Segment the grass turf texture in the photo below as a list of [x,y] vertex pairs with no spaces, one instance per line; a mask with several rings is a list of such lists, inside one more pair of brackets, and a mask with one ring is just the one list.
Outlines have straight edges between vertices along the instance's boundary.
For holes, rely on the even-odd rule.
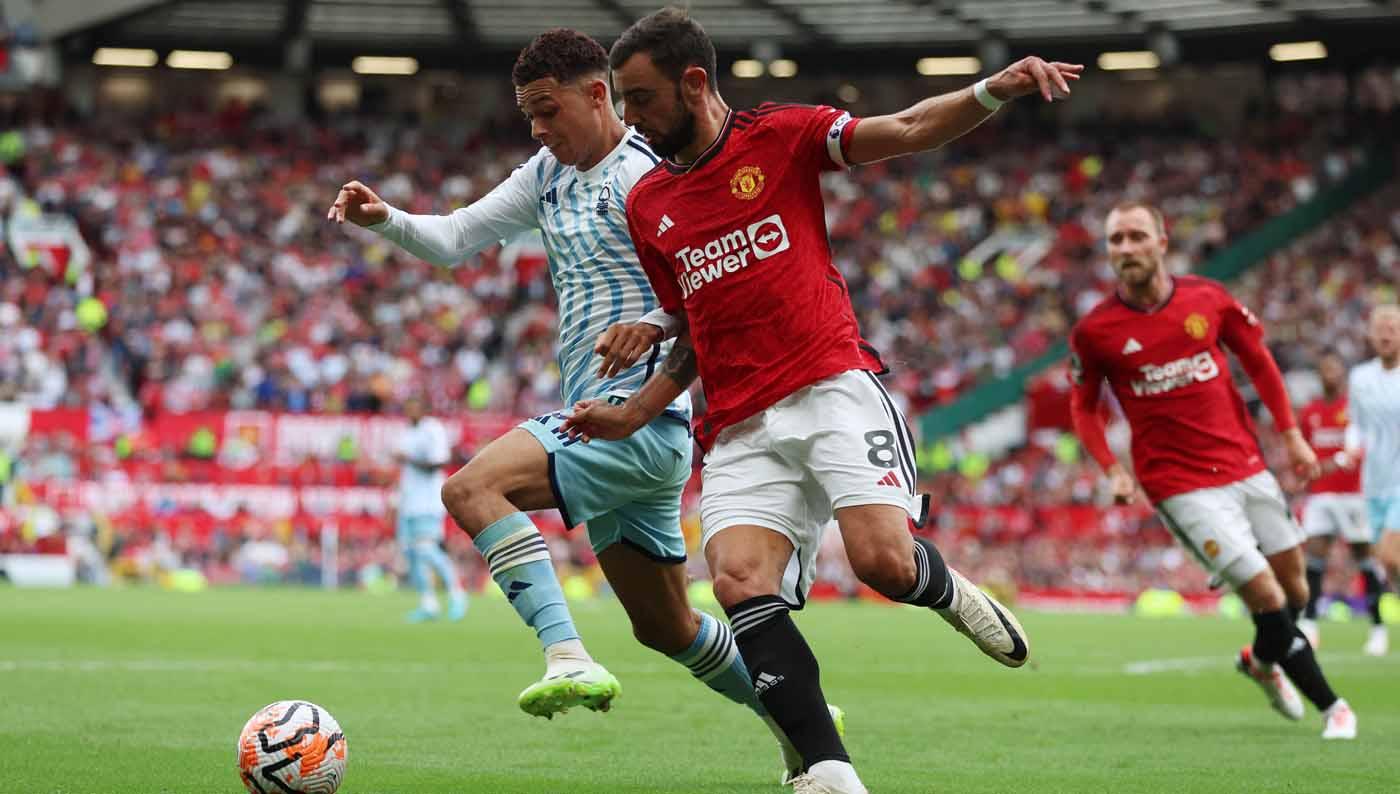
[[[622,679],[623,692],[610,715],[577,710],[549,722],[519,712],[515,695],[543,671],[537,646],[502,599],[476,598],[464,623],[406,625],[410,597],[292,590],[224,590],[182,595],[148,589],[24,591],[0,587],[0,789],[13,794],[241,792],[233,755],[238,730],[255,710],[276,699],[309,699],[331,710],[346,731],[350,756],[344,792],[551,792],[779,792],[777,746],[756,718],[694,682],[681,667],[635,644],[620,607],[611,599],[575,605],[575,616],[593,654]],[[1324,624],[1322,660],[1335,686],[1359,711],[1360,739],[1350,743],[1322,743],[1317,713],[1288,724],[1268,709],[1261,693],[1230,668],[1231,655],[1250,634],[1248,622],[1198,617],[1149,621],[1122,616],[1023,614],[1033,645],[1034,667],[1010,671],[991,662],[932,615],[910,608],[843,604],[812,606],[797,617],[822,663],[825,691],[847,711],[848,747],[872,792],[1232,792],[1380,791],[1400,786],[1400,654],[1379,661],[1360,656],[1365,624]],[[1157,661],[1159,672],[1128,674],[1129,665]]]

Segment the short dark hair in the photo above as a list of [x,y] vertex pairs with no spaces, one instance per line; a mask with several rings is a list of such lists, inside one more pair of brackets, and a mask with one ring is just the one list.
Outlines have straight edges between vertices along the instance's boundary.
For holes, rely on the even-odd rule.
[[714,45],[702,26],[692,18],[686,10],[674,7],[667,7],[637,21],[629,27],[613,45],[609,55],[609,62],[613,69],[619,68],[633,56],[641,52],[648,54],[658,70],[674,82],[679,83],[684,70],[694,65],[706,69],[710,89],[717,91],[716,56]]
[[553,77],[560,83],[567,83],[585,75],[598,74],[606,75],[608,71],[608,55],[600,44],[584,33],[568,28],[555,28],[542,33],[520,52],[512,71],[512,81],[518,87],[540,79]]

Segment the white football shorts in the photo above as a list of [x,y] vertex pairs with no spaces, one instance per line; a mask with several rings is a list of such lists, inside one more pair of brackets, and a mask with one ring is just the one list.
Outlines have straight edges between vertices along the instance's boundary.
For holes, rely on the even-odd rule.
[[1308,496],[1303,506],[1302,527],[1307,537],[1330,536],[1339,536],[1351,544],[1368,544],[1372,542],[1372,535],[1367,515],[1367,506],[1364,496],[1359,493],[1319,493]]
[[1268,568],[1267,557],[1298,545],[1303,541],[1303,533],[1291,515],[1279,484],[1271,473],[1264,471],[1239,481],[1169,497],[1156,505],[1159,514],[1169,529],[1211,574],[1237,588]]
[[704,545],[725,528],[738,525],[759,525],[786,536],[796,549],[785,571],[780,596],[794,608],[801,608],[812,583],[816,553],[835,510],[850,506],[884,504],[902,508],[917,522],[923,522],[924,501],[914,493],[917,483],[913,441],[904,417],[873,373],[852,369],[802,388],[757,414],[722,430],[704,460],[700,506]]

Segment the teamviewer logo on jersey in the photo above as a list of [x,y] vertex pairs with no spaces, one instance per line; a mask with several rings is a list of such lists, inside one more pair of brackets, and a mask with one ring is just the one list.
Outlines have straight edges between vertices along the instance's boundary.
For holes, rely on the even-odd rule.
[[741,229],[735,229],[699,246],[686,246],[673,254],[677,263],[676,278],[685,299],[708,284],[747,267],[753,262],[761,261],[791,248],[789,235],[780,216],[774,213]]
[[786,250],[790,249],[790,241],[786,230],[781,218],[778,214],[773,214],[749,226],[747,230],[748,237],[752,242],[754,259],[762,260]]

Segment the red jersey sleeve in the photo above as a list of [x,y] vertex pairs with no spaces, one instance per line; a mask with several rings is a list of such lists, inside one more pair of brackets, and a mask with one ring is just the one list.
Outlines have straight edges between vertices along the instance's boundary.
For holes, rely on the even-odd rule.
[[772,123],[786,134],[786,138],[793,142],[795,157],[821,170],[827,171],[840,170],[849,167],[848,155],[851,137],[860,120],[847,112],[828,106],[782,105],[769,105],[758,108],[756,112],[770,114]]
[[1098,411],[1101,389],[1106,374],[1093,357],[1091,348],[1085,343],[1083,327],[1076,326],[1071,333],[1071,378],[1073,382],[1073,390],[1071,396],[1071,410],[1073,425],[1087,452],[1106,470],[1116,462],[1107,441],[1104,425]]
[[639,260],[662,307],[668,314],[678,315],[683,307],[683,299],[673,273],[661,252],[648,244],[650,238],[646,232],[655,232],[655,226],[647,230],[638,199],[643,192],[634,188],[628,195],[627,204],[628,230]]
[[1276,428],[1280,433],[1298,426],[1294,414],[1280,370],[1264,342],[1263,327],[1256,315],[1222,288],[1220,291],[1224,302],[1221,319],[1220,339],[1237,357],[1273,417]]

